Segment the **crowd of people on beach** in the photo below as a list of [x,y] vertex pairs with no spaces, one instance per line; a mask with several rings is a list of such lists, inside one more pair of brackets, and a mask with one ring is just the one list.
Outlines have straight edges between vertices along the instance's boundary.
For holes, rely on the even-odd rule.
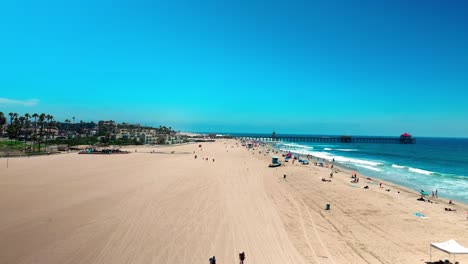
[[[330,168],[331,170],[329,178],[321,177],[321,181],[331,183],[334,176],[334,173],[338,173],[338,170],[335,170],[335,165],[334,167],[335,160],[333,157],[331,160],[315,157],[311,155],[307,155],[307,161],[313,162],[314,166],[326,168]],[[379,189],[381,189],[386,192],[391,192],[391,189],[385,187],[383,182],[377,181],[369,177],[366,177],[368,183],[361,188],[366,189],[371,189],[370,185],[378,185]],[[350,183],[355,184],[360,184],[360,178],[356,172],[351,173],[351,179]],[[288,151],[289,152],[283,152],[283,156],[288,158],[293,157],[293,165],[295,159],[300,159],[300,155],[292,155],[292,153]],[[423,194],[417,200],[426,202],[430,203],[434,203],[432,200],[424,198],[424,196],[429,196],[425,193]],[[433,199],[439,198],[439,194],[437,189],[432,192],[431,198]],[[456,211],[456,209],[448,208],[444,208],[445,211]],[[450,205],[454,205],[453,201],[449,199],[448,204]],[[397,194],[402,193],[397,189],[395,192]],[[283,174],[283,179],[286,180],[286,174]],[[357,185],[353,185],[353,187],[358,187]],[[468,219],[468,211],[467,213],[467,221]],[[274,152],[272,153],[278,153],[278,151]]]
[[[316,161],[313,162],[314,166],[330,168],[332,170],[329,175],[329,180],[322,176],[321,181],[324,182],[331,182],[335,172],[339,172],[334,170],[334,164],[335,160],[333,159],[331,160],[332,164],[328,164],[325,160],[321,160],[320,158],[316,158]],[[383,182],[376,182],[371,178],[367,177],[368,183],[379,185],[379,189],[382,189],[387,192],[391,192],[391,188],[385,188]],[[351,179],[350,183],[356,184],[360,182],[360,178],[355,171],[351,175]],[[421,189],[421,196],[416,200],[431,203],[435,203],[429,199],[425,199],[426,193]],[[434,199],[439,197],[438,188],[432,192],[431,198]],[[444,208],[445,211],[456,211],[456,209],[448,208]],[[453,201],[449,199],[448,205],[454,205]],[[365,185],[362,189],[370,189],[369,185]],[[306,155],[308,160],[313,158],[311,155]],[[282,178],[286,179],[286,174],[284,174]],[[400,190],[397,190],[396,193],[400,194]],[[468,211],[467,213],[467,221],[468,219]]]
[[[193,154],[195,154],[194,157],[194,159],[198,159],[198,155],[194,153],[196,153],[196,151],[193,151]],[[207,157],[202,157],[202,160],[207,161],[211,159]],[[203,151],[202,146],[202,145],[197,146],[199,147],[200,151]],[[212,162],[215,162],[215,158],[211,158]]]
[[[202,157],[202,160],[208,161],[210,158],[206,157]],[[197,159],[198,157],[198,155],[196,155],[195,154],[194,159]],[[215,158],[212,158],[212,162],[215,162]]]

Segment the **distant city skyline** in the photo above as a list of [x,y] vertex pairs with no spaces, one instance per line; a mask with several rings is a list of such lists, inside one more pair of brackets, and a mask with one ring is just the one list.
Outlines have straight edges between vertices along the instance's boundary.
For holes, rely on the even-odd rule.
[[407,131],[415,136],[468,137],[468,16],[468,4],[461,1],[444,2],[440,1],[342,1],[181,1],[84,1],[79,2],[57,1],[42,3],[34,1],[10,1],[0,11],[0,72],[0,112],[50,113],[58,120],[72,119],[87,121],[110,120],[156,126],[163,125],[182,131],[205,132],[237,132],[299,134],[399,135]]

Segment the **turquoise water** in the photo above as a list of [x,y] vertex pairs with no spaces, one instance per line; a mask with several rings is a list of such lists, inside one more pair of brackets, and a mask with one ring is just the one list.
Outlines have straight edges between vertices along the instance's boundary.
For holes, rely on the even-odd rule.
[[359,172],[368,176],[378,178],[404,186],[418,191],[422,189],[429,193],[437,189],[440,197],[460,201],[468,204],[468,139],[444,138],[417,138],[417,143],[412,145],[398,144],[330,144],[308,143],[292,143],[284,142],[276,144],[278,148],[305,155],[309,154],[329,160],[335,159],[336,163]]

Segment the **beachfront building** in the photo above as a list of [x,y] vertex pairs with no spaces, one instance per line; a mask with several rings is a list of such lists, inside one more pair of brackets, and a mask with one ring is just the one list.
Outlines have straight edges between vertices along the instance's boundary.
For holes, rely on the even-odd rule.
[[119,139],[129,140],[132,139],[131,131],[130,131],[126,129],[117,129],[115,135],[113,136],[116,140]]
[[147,145],[145,144],[150,144],[152,143],[152,139],[151,135],[144,133],[138,133],[137,139],[139,143],[143,144]]
[[96,136],[98,134],[98,130],[96,129],[93,129],[89,130],[89,135],[92,136]]
[[157,138],[157,144],[179,144],[187,141],[187,137],[181,135],[175,134],[159,134]]
[[169,133],[158,133],[158,129],[144,128],[117,128],[115,134],[111,136],[116,140],[120,139],[127,140],[134,140],[142,144],[178,144],[184,142],[184,137],[180,135],[176,134]]

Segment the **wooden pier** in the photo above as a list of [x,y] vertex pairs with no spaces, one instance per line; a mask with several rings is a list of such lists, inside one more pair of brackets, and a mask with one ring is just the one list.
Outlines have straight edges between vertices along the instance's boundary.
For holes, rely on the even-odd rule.
[[245,140],[265,141],[284,142],[299,142],[322,143],[362,143],[385,144],[416,144],[416,139],[411,136],[404,136],[405,134],[399,137],[377,137],[355,136],[303,136],[285,135],[283,136],[274,134],[270,136],[253,135],[237,136],[233,137]]

